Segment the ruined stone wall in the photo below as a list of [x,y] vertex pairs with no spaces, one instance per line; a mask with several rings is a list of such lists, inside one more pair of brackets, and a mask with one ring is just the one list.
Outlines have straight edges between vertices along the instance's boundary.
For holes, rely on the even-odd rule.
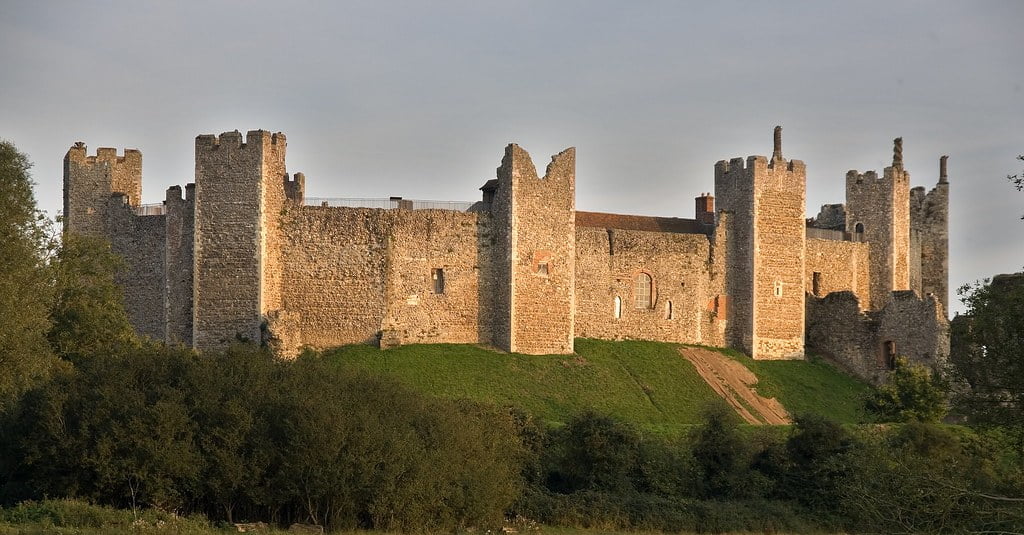
[[265,257],[268,235],[264,231],[264,209],[267,174],[283,183],[284,178],[275,175],[282,170],[276,165],[268,166],[267,162],[280,158],[283,169],[285,136],[261,131],[249,131],[244,142],[238,131],[224,133],[220,136],[204,135],[196,137],[195,263],[193,340],[195,347],[202,350],[220,347],[238,337],[257,341],[261,339],[261,325],[265,308],[262,302],[265,292],[273,302],[273,291],[265,291],[265,279],[269,279],[271,287],[274,281],[272,257]]
[[949,324],[945,316],[945,312],[935,296],[921,298],[912,290],[891,292],[884,308],[872,316],[878,321],[878,339],[883,346],[889,341],[895,344],[895,354],[906,357],[911,361],[937,369],[944,365],[949,355]]
[[[712,313],[714,296],[709,270],[710,244],[708,237],[702,234],[665,233],[584,227],[578,227],[576,233],[576,328],[578,336],[603,339],[640,339],[690,343],[707,343],[716,336]],[[650,306],[637,308],[636,303],[637,277],[642,273],[650,275],[653,285]],[[615,297],[620,298],[620,317],[615,317]]]
[[861,305],[853,292],[834,292],[823,298],[807,297],[807,342],[809,352],[828,357],[855,375],[876,384],[886,381],[891,365],[891,356],[906,356],[910,361],[938,369],[944,364],[949,354],[949,325],[937,300],[933,297],[922,299],[912,290],[888,293],[882,307],[875,311],[861,312]]
[[185,188],[185,195],[182,199],[182,189],[178,186],[173,186],[167,190],[165,202],[166,217],[165,304],[166,326],[163,339],[169,343],[178,343],[188,346],[192,346],[193,326],[193,291],[194,261],[193,248],[194,242],[195,184],[188,184]]
[[76,143],[67,153],[64,159],[64,192],[63,205],[64,229],[80,233],[99,236],[105,233],[107,202],[112,193],[124,194],[129,205],[139,206],[141,199],[142,154],[135,149],[125,149],[123,156],[118,156],[115,148],[98,148],[96,156],[86,156],[87,147],[82,143]]
[[108,198],[105,211],[106,217],[104,236],[110,240],[113,252],[122,257],[124,262],[123,267],[115,275],[116,282],[123,288],[125,308],[130,322],[138,334],[160,340],[164,339],[166,327],[165,306],[165,281],[166,219],[164,215],[137,216],[129,204],[127,195],[114,194]]
[[[806,244],[805,293],[823,297],[832,292],[851,291],[855,293],[861,304],[870,301],[870,264],[869,247],[868,243],[808,238]],[[814,285],[816,278],[818,282],[818,293],[814,292]]]
[[510,201],[507,248],[510,261],[510,343],[507,350],[530,354],[563,354],[572,352],[575,334],[574,323],[575,295],[575,150],[570,148],[554,156],[543,177],[539,178],[529,153],[512,143],[507,147],[498,175],[498,193],[506,189],[511,192]]
[[831,293],[822,298],[808,296],[806,303],[807,311],[807,349],[809,353],[826,357],[853,374],[875,384],[882,382],[887,371],[883,350],[877,339],[878,324],[862,311],[862,304],[851,290]]
[[917,276],[910,288],[917,290],[921,296],[934,295],[942,305],[945,314],[948,314],[948,219],[949,185],[944,174],[937,185],[926,194],[923,187],[914,188],[910,193],[911,249],[910,255],[912,270]]

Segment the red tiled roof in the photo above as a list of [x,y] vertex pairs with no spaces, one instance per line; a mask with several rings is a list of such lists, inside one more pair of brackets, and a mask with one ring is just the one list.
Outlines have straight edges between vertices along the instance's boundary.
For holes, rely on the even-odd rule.
[[660,232],[702,234],[706,233],[708,227],[699,223],[693,219],[631,215],[576,211],[576,227],[587,227]]

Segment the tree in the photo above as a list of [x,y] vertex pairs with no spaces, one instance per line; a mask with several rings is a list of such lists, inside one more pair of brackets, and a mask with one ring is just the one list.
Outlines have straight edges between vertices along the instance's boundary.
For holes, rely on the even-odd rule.
[[990,282],[963,286],[959,292],[966,307],[966,315],[955,318],[951,325],[951,373],[956,382],[954,390],[954,407],[974,423],[1004,427],[1019,436],[1020,451],[1024,454],[1024,274],[995,276]]
[[[1011,175],[1007,175],[1007,179],[1011,182],[1018,191],[1024,190],[1024,171],[1017,174]],[[1023,161],[1024,161],[1024,155],[1018,155],[1017,159]],[[1021,217],[1024,219],[1024,216]]]
[[905,357],[898,357],[895,361],[895,369],[889,377],[888,382],[880,387],[865,402],[866,410],[882,422],[908,422],[913,421],[929,423],[939,422],[948,412],[947,391],[947,383],[939,376],[923,365],[910,363]]
[[96,237],[66,233],[52,263],[55,280],[55,296],[52,313],[52,327],[48,336],[53,348],[59,355],[72,361],[101,354],[122,353],[137,347],[137,340],[125,310],[122,290],[114,280],[115,273],[122,265],[122,260],[112,250],[108,241]]
[[9,142],[0,141],[0,411],[4,410],[15,397],[49,374],[56,362],[47,343],[46,334],[50,327],[48,316],[51,296],[50,278],[46,263],[53,244],[47,219],[37,207],[33,194],[29,160]]

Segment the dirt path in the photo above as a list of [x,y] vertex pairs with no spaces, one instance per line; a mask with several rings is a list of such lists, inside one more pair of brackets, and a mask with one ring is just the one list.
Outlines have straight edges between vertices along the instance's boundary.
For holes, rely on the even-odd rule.
[[685,347],[680,349],[681,354],[694,365],[701,377],[710,385],[712,389],[726,400],[746,422],[753,424],[790,424],[791,419],[787,411],[776,399],[760,397],[752,388],[757,382],[756,376],[743,365],[719,353],[700,348]]

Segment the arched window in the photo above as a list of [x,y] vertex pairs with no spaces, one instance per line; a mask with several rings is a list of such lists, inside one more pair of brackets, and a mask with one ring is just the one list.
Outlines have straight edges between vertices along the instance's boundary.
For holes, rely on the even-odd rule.
[[668,300],[666,303],[665,318],[670,320],[674,319],[673,312],[673,305],[671,300]]
[[854,229],[855,233],[856,233],[860,234],[864,232],[864,227],[863,223],[857,222]]
[[646,273],[641,272],[636,276],[635,299],[635,307],[638,309],[650,309],[652,306],[652,296],[653,282],[651,276]]
[[614,301],[614,305],[613,312],[615,320],[621,318],[621,299],[619,296],[615,296]]

